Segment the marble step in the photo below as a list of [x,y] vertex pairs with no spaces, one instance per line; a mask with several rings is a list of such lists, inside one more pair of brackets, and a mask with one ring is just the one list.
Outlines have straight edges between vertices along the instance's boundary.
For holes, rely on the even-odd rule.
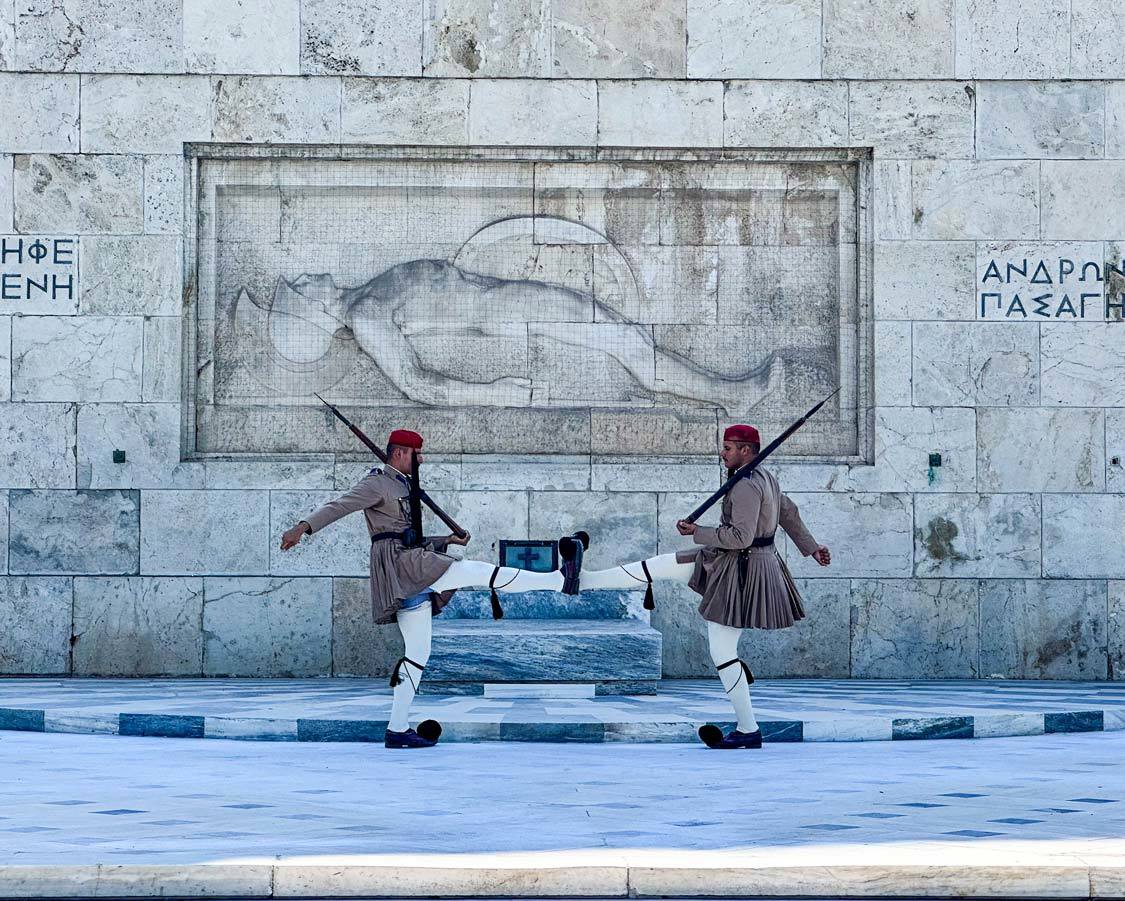
[[558,683],[656,682],[661,676],[661,634],[646,623],[635,620],[560,620],[504,619],[499,621],[465,619],[444,621],[442,616],[434,620],[432,651],[424,683],[435,689],[439,683],[471,683],[549,682]]
[[[649,622],[649,612],[643,608],[644,591],[610,590],[596,590],[574,595],[565,595],[560,592],[540,591],[499,594],[505,620],[529,619],[550,620],[614,620],[631,619]],[[442,620],[463,619],[492,620],[489,590],[458,590],[440,616]]]

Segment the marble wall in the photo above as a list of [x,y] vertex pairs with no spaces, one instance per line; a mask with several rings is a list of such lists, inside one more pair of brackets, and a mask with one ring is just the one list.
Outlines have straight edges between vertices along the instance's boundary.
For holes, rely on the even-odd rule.
[[[0,1],[0,392],[0,673],[318,675],[381,672],[397,651],[393,630],[373,630],[362,599],[363,535],[357,523],[341,524],[294,557],[277,553],[278,531],[310,506],[351,485],[366,463],[342,429],[314,456],[253,415],[197,420],[184,405],[197,379],[214,377],[184,363],[196,326],[193,225],[185,222],[184,143],[223,142],[253,147],[406,144],[581,148],[870,150],[873,241],[869,320],[874,354],[861,358],[874,395],[859,411],[872,439],[861,461],[842,462],[838,448],[777,464],[776,471],[835,562],[822,570],[782,545],[806,598],[809,620],[787,633],[747,635],[744,653],[762,676],[1122,679],[1125,665],[1125,340],[1125,82],[1121,79],[1125,26],[1111,0],[765,0],[752,9],[735,0],[509,0],[220,2],[59,0],[49,7]],[[468,418],[455,447],[431,460],[430,486],[474,534],[471,555],[491,558],[500,537],[549,537],[580,524],[594,533],[593,565],[682,547],[673,523],[722,477],[710,454],[723,423],[718,412],[684,409],[669,417],[596,408],[553,419],[547,448],[534,409]],[[666,676],[711,674],[693,595],[660,585],[653,622],[663,633]],[[700,353],[687,321],[651,323],[670,347]],[[755,340],[752,323],[732,323],[729,343],[710,350],[734,357]],[[675,228],[681,246],[709,246],[707,218]],[[247,436],[274,444],[253,459],[221,455]],[[794,263],[784,290],[817,296]],[[565,253],[538,259],[543,272],[567,273]],[[235,210],[218,224],[235,244],[243,224]],[[669,263],[676,272],[707,272],[692,255]],[[424,423],[435,436],[450,425],[434,408]]]

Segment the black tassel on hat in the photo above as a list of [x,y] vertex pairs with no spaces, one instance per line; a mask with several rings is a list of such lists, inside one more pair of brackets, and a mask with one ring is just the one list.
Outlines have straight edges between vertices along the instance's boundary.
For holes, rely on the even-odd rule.
[[642,560],[641,565],[646,578],[648,582],[646,589],[643,605],[645,610],[654,610],[655,607],[653,589],[652,585],[653,581],[647,566],[647,562]]
[[499,572],[499,567],[495,567],[489,581],[491,607],[493,619],[498,620],[502,618],[504,614],[499,599],[497,592],[494,586],[495,580]]

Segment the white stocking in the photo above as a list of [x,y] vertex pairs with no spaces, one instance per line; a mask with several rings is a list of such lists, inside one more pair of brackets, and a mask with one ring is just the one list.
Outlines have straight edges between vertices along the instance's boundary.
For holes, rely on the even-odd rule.
[[[744,733],[757,731],[758,725],[753,713],[748,681],[740,662],[719,670],[720,679],[737,715],[737,730]],[[738,644],[742,629],[707,621],[709,646],[712,659],[716,667],[738,658]]]
[[[633,589],[644,586],[649,580],[645,576],[641,561],[627,563],[610,569],[581,573],[581,590],[614,589]],[[685,584],[689,581],[695,568],[695,562],[677,563],[675,552],[650,558],[644,561],[653,581],[673,581]]]
[[[491,580],[496,591],[502,593],[542,590],[561,591],[564,579],[561,570],[543,573],[508,567],[497,567],[492,564],[469,560],[461,560],[453,563],[440,578],[429,587],[430,591],[438,592],[471,587],[488,588]],[[492,579],[494,571],[498,568],[496,579]]]
[[399,675],[401,680],[394,688],[393,702],[388,730],[402,732],[409,728],[409,711],[422,676],[422,670],[427,663],[431,652],[432,626],[432,604],[426,603],[407,611],[399,610],[397,617],[397,623],[404,640],[404,661],[400,663]]

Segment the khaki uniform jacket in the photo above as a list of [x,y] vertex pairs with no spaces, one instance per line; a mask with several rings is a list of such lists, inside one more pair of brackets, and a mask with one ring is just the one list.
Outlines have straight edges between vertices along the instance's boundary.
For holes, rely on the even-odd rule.
[[[370,551],[370,586],[373,615],[378,624],[395,622],[400,601],[415,595],[432,585],[455,561],[444,553],[448,539],[430,539],[423,547],[407,548],[397,539],[383,539],[372,543]],[[347,493],[323,506],[304,520],[314,534],[347,514],[363,510],[369,536],[384,532],[401,532],[410,525],[407,478],[389,467],[384,470],[374,469]],[[450,591],[432,595],[434,613],[443,608],[454,592]]]

